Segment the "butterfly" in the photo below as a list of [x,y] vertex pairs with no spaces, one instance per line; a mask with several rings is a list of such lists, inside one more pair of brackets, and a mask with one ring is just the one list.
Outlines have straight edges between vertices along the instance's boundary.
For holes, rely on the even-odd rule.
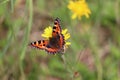
[[47,40],[41,40],[33,42],[30,43],[31,46],[36,48],[44,50],[49,53],[56,54],[54,53],[59,53],[64,51],[64,47],[65,43],[64,37],[62,33],[62,29],[60,23],[60,19],[58,18],[56,18],[54,22],[54,25],[52,29],[52,37],[48,37],[50,38]]

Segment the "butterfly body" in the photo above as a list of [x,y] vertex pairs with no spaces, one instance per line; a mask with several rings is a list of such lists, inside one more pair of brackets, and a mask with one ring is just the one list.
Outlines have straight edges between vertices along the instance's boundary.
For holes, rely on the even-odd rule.
[[52,53],[53,54],[62,52],[64,50],[64,46],[65,42],[64,37],[62,33],[62,30],[60,25],[60,21],[57,17],[54,22],[53,30],[52,31],[52,37],[51,37],[47,40],[42,40],[36,41],[31,43],[30,45],[33,47],[47,51],[48,53]]

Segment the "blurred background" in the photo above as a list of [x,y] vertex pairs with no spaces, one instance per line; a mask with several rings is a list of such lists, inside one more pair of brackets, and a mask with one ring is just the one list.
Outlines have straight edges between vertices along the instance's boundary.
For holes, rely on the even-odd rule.
[[[68,7],[70,0],[14,0],[0,0],[0,80],[119,80],[120,78],[120,0],[87,0],[85,1],[89,8],[91,12],[88,19],[84,14],[81,18],[72,19],[71,17],[73,13]],[[71,36],[68,41],[72,43],[65,51],[64,55],[57,54],[57,55],[48,54],[44,51],[32,48],[27,45],[31,42],[36,41],[42,39],[41,35],[46,27],[53,26],[54,20],[56,17],[60,17],[62,29],[67,29]],[[76,2],[81,0],[72,0]]]

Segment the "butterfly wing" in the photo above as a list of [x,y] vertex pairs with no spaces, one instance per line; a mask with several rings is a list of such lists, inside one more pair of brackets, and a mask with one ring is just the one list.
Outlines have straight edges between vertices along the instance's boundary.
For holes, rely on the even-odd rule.
[[[62,35],[57,39],[53,38],[52,37],[49,41],[49,44],[47,44],[45,50],[49,53],[53,53],[53,54],[61,52],[65,51],[64,50],[64,39]],[[52,39],[53,41],[54,42],[51,41]]]
[[50,47],[46,47],[45,51],[49,53],[54,54],[61,51],[58,50],[60,49]]
[[57,35],[61,34],[62,30],[60,25],[60,21],[59,18],[56,18],[54,22],[53,30],[52,33],[52,37],[56,37]]
[[63,49],[65,43],[63,34],[61,33],[62,31],[60,24],[60,22],[59,18],[56,18],[54,22],[53,31],[52,32],[52,36],[49,40],[49,44],[47,45],[45,50],[50,53],[54,53],[61,52]]
[[64,36],[63,36],[61,27],[60,23],[60,19],[58,18],[56,18],[54,22],[53,31],[52,35],[53,37],[57,37],[59,40],[58,39],[58,43],[60,47],[60,48],[64,48],[63,47],[65,43]]
[[47,44],[50,42],[47,40],[40,40],[38,41],[37,41],[30,43],[30,46],[40,49],[45,49]]

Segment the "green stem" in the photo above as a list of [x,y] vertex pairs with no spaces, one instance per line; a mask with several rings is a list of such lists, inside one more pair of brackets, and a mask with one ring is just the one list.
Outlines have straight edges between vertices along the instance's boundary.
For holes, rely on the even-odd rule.
[[25,38],[24,36],[23,42],[21,46],[21,48],[20,52],[21,50],[20,54],[21,52],[20,59],[20,70],[23,78],[24,76],[25,78],[23,71],[23,66],[22,68],[23,63],[22,62],[25,56],[25,52],[28,44],[28,39],[31,28],[32,24],[32,22],[33,16],[32,18],[33,14],[33,4],[32,0],[27,0],[28,4],[29,8],[28,6],[29,10],[29,16],[28,27],[26,27]]
[[33,16],[32,18],[33,14],[33,7],[32,0],[29,0],[29,11],[30,15],[29,16],[29,20],[28,27],[26,29],[25,37],[24,37],[22,46],[21,51],[20,61],[21,60],[23,60],[25,55],[25,53],[28,43],[28,39],[31,28],[32,24],[32,22]]
[[[67,62],[65,58],[65,55],[61,55],[61,57],[63,61],[65,69],[66,70],[70,73],[74,74],[73,73],[72,70],[67,66]],[[73,78],[73,74],[70,78],[72,78],[69,80],[73,80],[74,76]]]
[[116,16],[115,14],[116,21],[118,26],[120,27],[120,14],[119,16],[120,12],[119,8],[120,6],[119,7],[120,3],[120,0],[116,0],[115,5],[115,10],[114,8],[115,12]]
[[12,14],[14,10],[14,2],[15,1],[11,0],[11,10]]
[[0,59],[3,58],[3,57],[7,51],[11,43],[12,39],[13,35],[12,37],[12,32],[10,31],[8,35],[7,42],[5,47],[2,52],[1,54],[0,52]]

